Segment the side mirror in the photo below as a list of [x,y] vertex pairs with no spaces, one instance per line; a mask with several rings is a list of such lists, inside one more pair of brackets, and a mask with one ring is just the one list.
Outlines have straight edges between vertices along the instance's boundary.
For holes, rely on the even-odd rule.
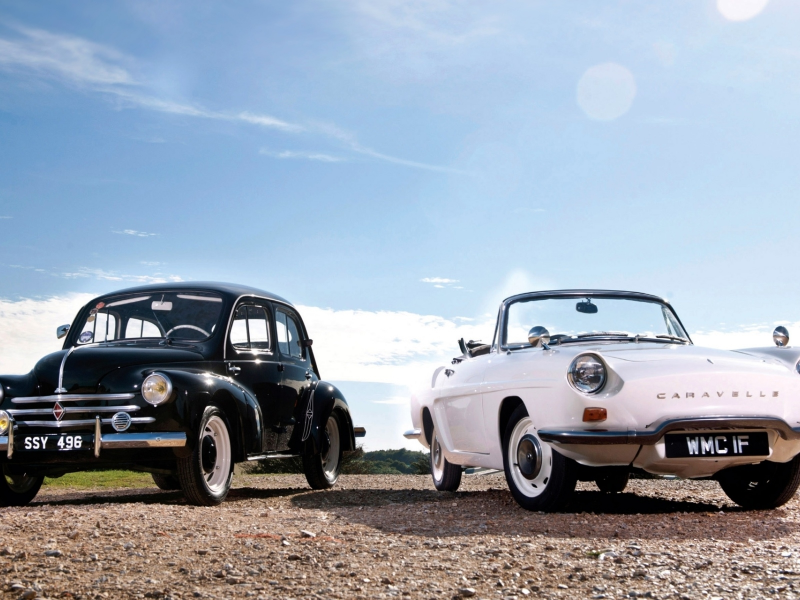
[[550,340],[550,336],[549,332],[545,327],[539,326],[535,326],[528,332],[528,342],[534,347],[546,347]]
[[302,346],[305,347],[311,347],[313,344],[313,339],[306,339],[302,341]]
[[774,329],[773,335],[773,340],[777,347],[784,347],[788,345],[789,341],[789,334],[787,329],[783,326],[779,326]]
[[64,324],[66,325],[62,325],[57,328],[57,339],[61,339],[65,337],[69,331],[70,329],[70,325],[68,324]]
[[581,313],[590,314],[596,314],[598,311],[598,307],[592,303],[589,299],[585,301],[581,301],[576,304],[576,310]]

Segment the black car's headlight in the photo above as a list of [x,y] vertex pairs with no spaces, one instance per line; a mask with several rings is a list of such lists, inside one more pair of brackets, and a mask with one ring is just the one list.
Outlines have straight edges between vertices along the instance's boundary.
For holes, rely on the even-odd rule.
[[576,357],[572,362],[568,371],[568,378],[570,382],[578,391],[589,394],[596,393],[602,389],[607,379],[606,368],[603,362],[596,356],[589,354]]
[[11,419],[9,415],[6,411],[0,410],[0,435],[5,434],[8,430],[11,424]]
[[153,405],[159,405],[165,402],[171,397],[173,389],[172,383],[166,375],[159,373],[153,373],[146,377],[141,388],[144,399],[149,403]]

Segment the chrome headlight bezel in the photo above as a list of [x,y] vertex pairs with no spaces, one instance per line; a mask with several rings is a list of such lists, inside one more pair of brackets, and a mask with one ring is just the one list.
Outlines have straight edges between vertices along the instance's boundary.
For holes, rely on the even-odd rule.
[[798,374],[800,374],[800,361],[798,361],[795,366],[795,369]]
[[141,390],[142,395],[145,401],[152,405],[157,406],[166,403],[172,396],[174,387],[169,377],[162,373],[154,372],[147,376],[142,383]]
[[6,435],[9,429],[12,425],[11,416],[5,410],[0,410],[0,435]]
[[[603,360],[598,356],[594,354],[581,354],[573,359],[567,371],[567,378],[571,386],[582,394],[593,395],[601,391],[604,387],[608,380],[608,369]],[[593,372],[592,374],[588,374],[584,371],[589,366]],[[600,380],[593,383],[587,381],[591,378]],[[584,372],[578,371],[582,367]]]

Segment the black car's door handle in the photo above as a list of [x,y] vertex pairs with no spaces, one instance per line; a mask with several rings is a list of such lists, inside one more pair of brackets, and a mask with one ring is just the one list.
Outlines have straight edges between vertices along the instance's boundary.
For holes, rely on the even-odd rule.
[[241,367],[234,365],[230,365],[229,363],[228,368],[228,369],[231,374],[236,375],[241,371]]

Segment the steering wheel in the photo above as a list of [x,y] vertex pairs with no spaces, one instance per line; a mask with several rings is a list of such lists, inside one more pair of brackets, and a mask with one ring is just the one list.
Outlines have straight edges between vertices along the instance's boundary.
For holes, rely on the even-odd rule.
[[189,324],[184,324],[182,325],[178,325],[174,327],[165,333],[165,337],[167,337],[176,330],[181,329],[190,329],[198,331],[202,333],[207,337],[210,337],[210,334],[201,328],[197,326]]

